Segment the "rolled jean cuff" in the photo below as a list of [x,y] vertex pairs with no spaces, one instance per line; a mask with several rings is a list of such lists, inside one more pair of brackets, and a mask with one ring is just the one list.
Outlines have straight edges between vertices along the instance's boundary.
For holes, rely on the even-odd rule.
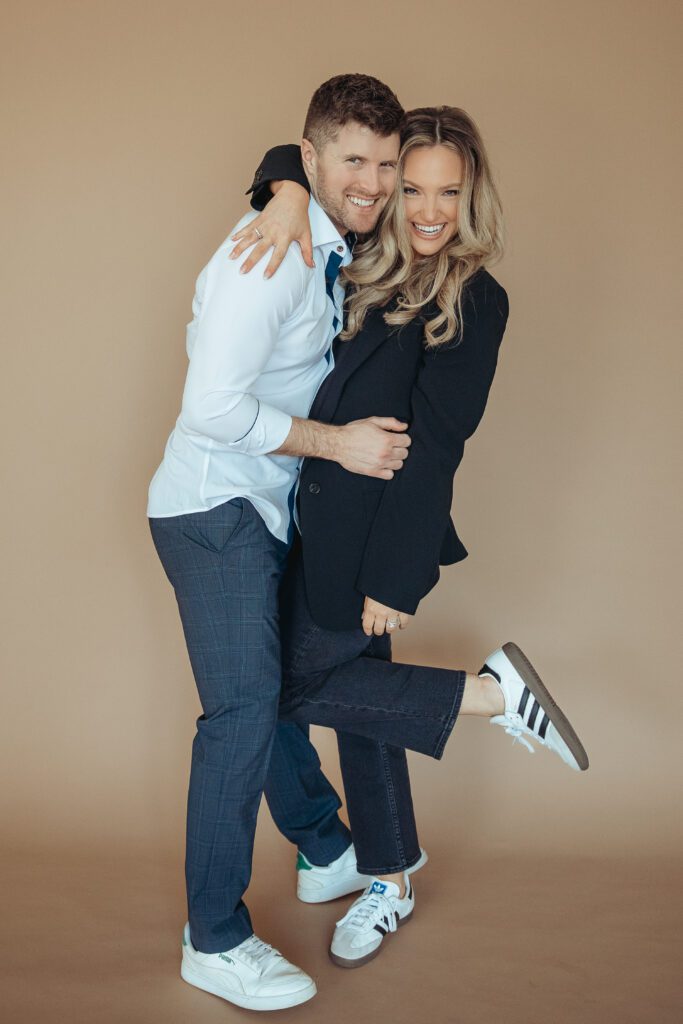
[[455,673],[457,677],[456,687],[450,712],[432,756],[439,761],[442,758],[445,746],[449,738],[458,716],[463,698],[466,679],[466,673],[458,669]]
[[371,876],[377,876],[397,873],[405,871],[413,867],[420,859],[423,852],[419,849],[417,855],[411,858],[402,858],[401,862],[397,864],[379,867],[368,868],[357,863],[357,869],[360,874]]

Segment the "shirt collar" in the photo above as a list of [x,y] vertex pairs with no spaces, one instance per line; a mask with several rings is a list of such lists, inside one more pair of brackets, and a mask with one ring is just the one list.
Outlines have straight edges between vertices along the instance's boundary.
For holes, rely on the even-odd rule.
[[313,248],[333,245],[337,251],[344,256],[352,254],[346,239],[341,235],[326,213],[312,196],[309,203],[309,218],[311,226]]

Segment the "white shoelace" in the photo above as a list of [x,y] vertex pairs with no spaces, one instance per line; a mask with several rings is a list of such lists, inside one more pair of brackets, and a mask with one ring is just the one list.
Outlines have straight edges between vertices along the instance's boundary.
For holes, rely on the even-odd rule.
[[[521,715],[515,712],[507,711],[502,715],[498,715],[490,718],[490,724],[502,726],[507,734],[513,736],[513,742],[521,742],[532,754],[536,751],[523,732],[531,733],[524,721]],[[544,740],[534,734],[535,739],[541,744],[545,745]]]
[[397,915],[390,899],[381,893],[372,892],[363,895],[352,905],[347,913],[341,920],[337,921],[337,926],[345,926],[360,931],[372,928],[377,923],[388,924],[388,932],[395,932],[397,928]]
[[278,959],[282,959],[282,955],[270,945],[260,939],[255,935],[253,935],[234,950],[233,955],[245,961],[251,966],[258,970],[262,973],[270,965],[270,961],[274,962]]

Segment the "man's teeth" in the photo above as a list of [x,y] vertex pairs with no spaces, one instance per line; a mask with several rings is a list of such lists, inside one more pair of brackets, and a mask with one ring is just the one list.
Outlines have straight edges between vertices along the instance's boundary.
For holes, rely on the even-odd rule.
[[414,223],[413,226],[420,232],[425,234],[434,235],[438,234],[445,226],[445,223],[438,225],[431,226],[421,225]]
[[355,205],[364,208],[368,208],[374,205],[377,199],[370,200],[348,195],[347,198]]

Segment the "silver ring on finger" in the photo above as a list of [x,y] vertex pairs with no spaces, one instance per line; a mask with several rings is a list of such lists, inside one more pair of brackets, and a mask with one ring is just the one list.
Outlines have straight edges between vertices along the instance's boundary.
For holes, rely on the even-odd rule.
[[399,624],[400,619],[388,619],[386,624],[388,629],[395,629]]
[[258,227],[254,227],[254,229],[253,229],[257,236],[258,240],[262,240],[263,236]]

